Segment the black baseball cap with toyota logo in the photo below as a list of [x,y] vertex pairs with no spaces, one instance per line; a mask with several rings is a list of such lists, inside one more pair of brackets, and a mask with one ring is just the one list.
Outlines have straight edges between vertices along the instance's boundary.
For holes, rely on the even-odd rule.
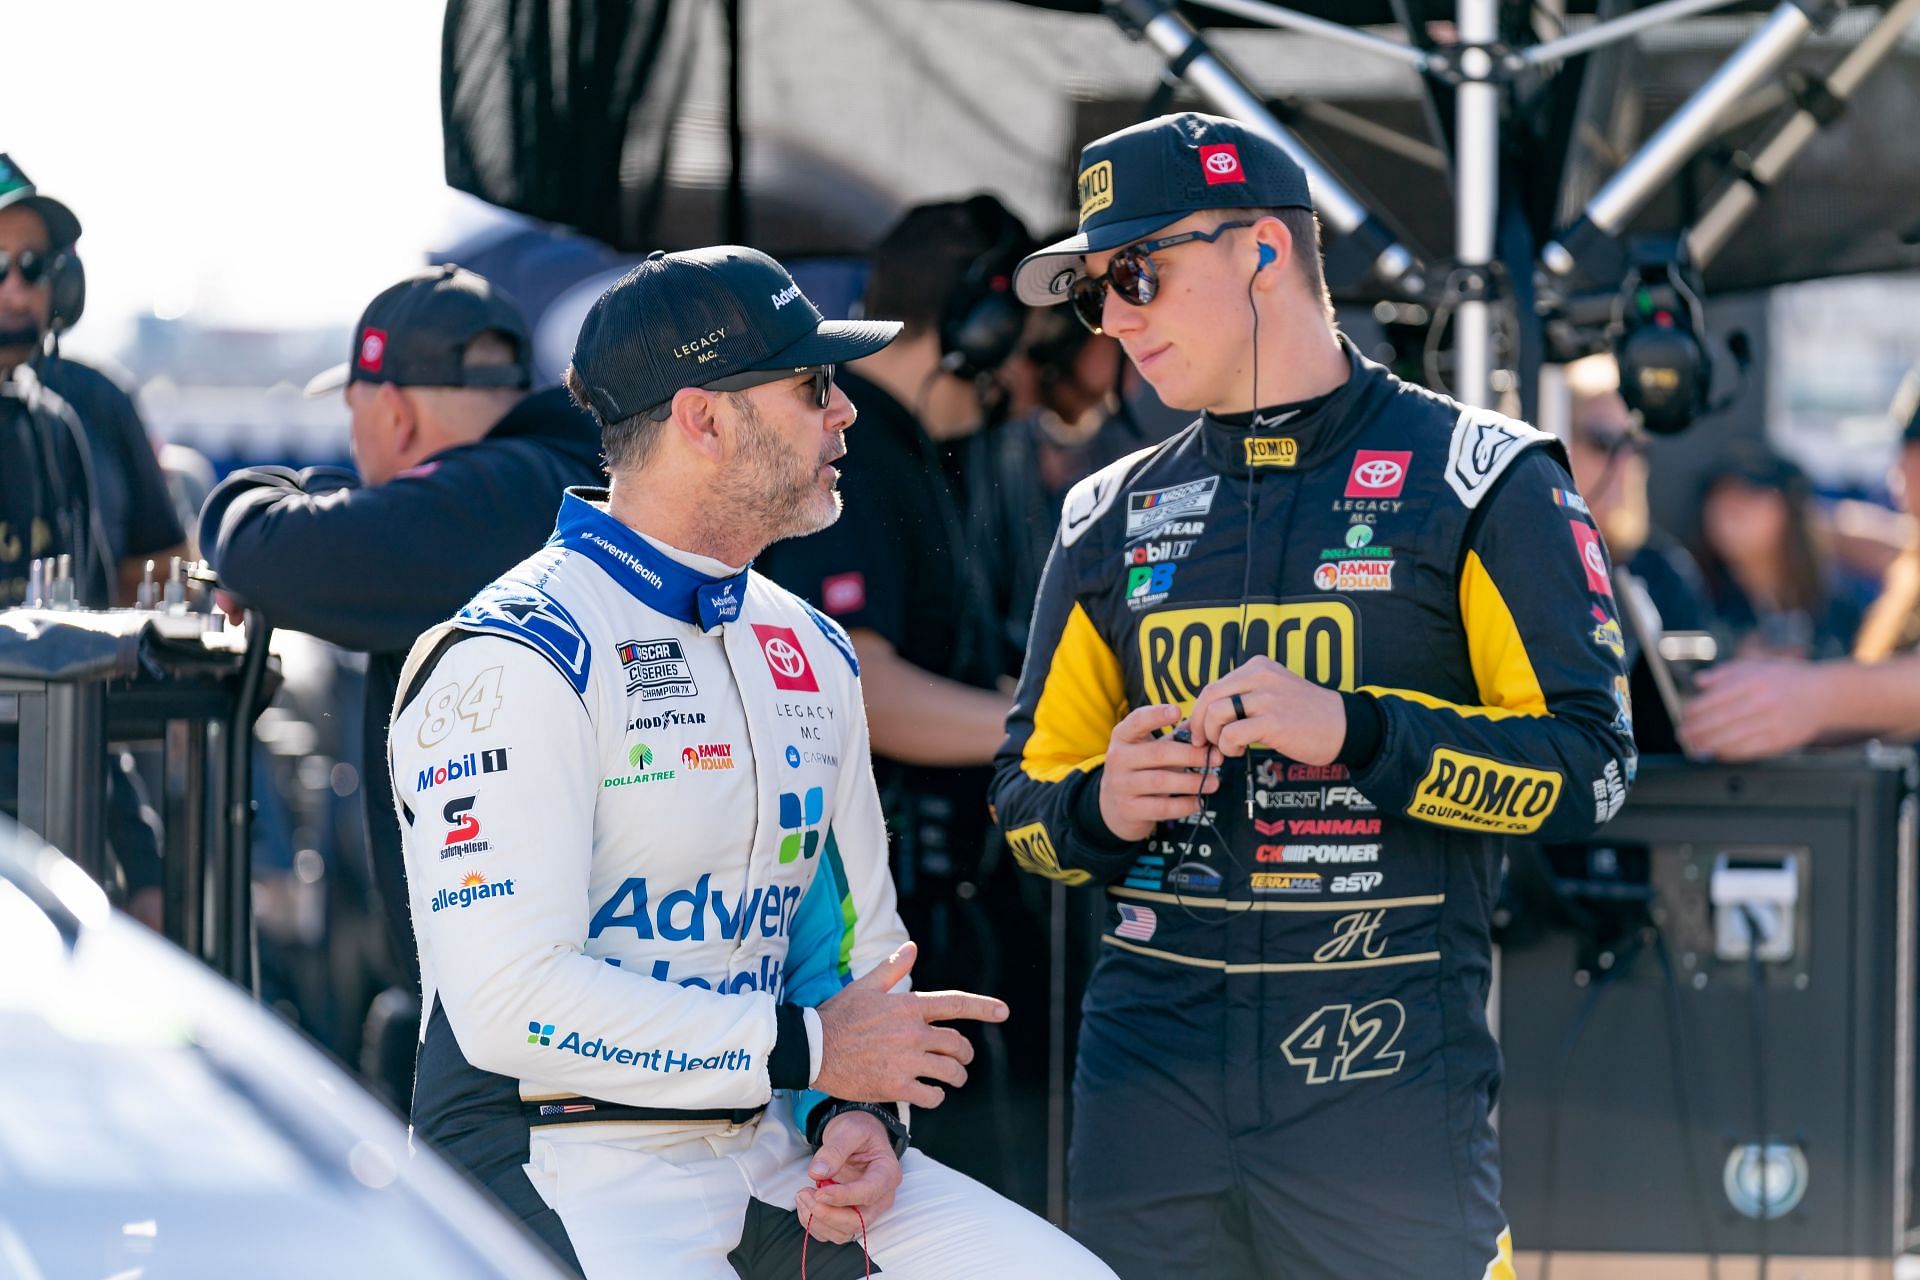
[[897,321],[826,321],[780,263],[760,251],[742,246],[722,245],[674,253],[655,251],[606,291],[592,306],[580,330],[571,364],[594,412],[604,426],[657,408],[683,388],[700,387],[741,373],[844,363],[887,347],[902,329]]
[[1279,145],[1232,119],[1185,111],[1147,121],[1095,140],[1081,151],[1078,185],[1079,232],[1025,257],[1015,270],[1014,284],[1021,301],[1031,306],[1050,306],[1066,301],[1072,282],[1084,274],[1083,255],[1117,249],[1148,236],[1190,214],[1208,209],[1312,207],[1308,181],[1300,165]]
[[[531,346],[528,324],[516,301],[480,275],[450,263],[419,271],[376,295],[355,326],[351,359],[316,376],[305,386],[308,397],[328,394],[356,381],[439,388],[526,388],[532,385]],[[486,332],[495,332],[512,342],[516,353],[510,365],[464,365],[467,345]]]

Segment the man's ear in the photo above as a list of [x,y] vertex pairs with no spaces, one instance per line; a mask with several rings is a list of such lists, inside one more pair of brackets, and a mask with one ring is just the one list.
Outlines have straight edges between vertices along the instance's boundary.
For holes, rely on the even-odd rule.
[[663,427],[679,436],[685,445],[717,463],[723,461],[726,446],[719,402],[714,393],[701,388],[683,388],[676,392],[672,402],[672,414]]
[[378,387],[376,401],[380,424],[392,448],[392,456],[408,460],[418,445],[421,427],[417,406],[404,389],[392,383],[380,383]]
[[1256,286],[1271,288],[1280,280],[1285,279],[1291,269],[1294,250],[1293,238],[1285,223],[1278,218],[1270,215],[1259,218],[1250,230],[1256,241]]

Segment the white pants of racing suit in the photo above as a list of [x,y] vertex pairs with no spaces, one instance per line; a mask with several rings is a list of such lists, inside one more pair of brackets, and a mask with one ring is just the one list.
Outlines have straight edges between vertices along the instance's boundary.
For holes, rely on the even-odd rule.
[[[744,1126],[705,1122],[668,1126],[652,1123],[574,1124],[533,1129],[526,1172],[536,1190],[561,1220],[588,1280],[667,1274],[679,1280],[739,1280],[729,1255],[741,1242],[751,1199],[793,1215],[797,1190],[811,1184],[806,1171],[813,1151],[795,1130],[784,1106],[777,1102],[758,1121]],[[1111,1270],[1063,1232],[963,1175],[911,1149],[902,1160],[903,1179],[890,1208],[869,1217],[867,1242],[875,1274],[907,1280],[1043,1275],[1048,1280],[1114,1280]],[[810,1270],[821,1274],[824,1249],[816,1240],[809,1251]],[[787,1259],[778,1280],[799,1276],[799,1268]]]

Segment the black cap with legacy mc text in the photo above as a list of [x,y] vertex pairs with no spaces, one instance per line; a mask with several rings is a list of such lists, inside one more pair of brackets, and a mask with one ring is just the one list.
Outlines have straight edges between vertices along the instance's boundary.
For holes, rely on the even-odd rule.
[[1081,256],[1121,248],[1193,213],[1210,209],[1312,207],[1308,181],[1301,167],[1281,146],[1232,119],[1193,112],[1161,116],[1102,137],[1082,149],[1078,182],[1079,232],[1028,256],[1017,266],[1014,282],[1020,300],[1030,306],[1050,306],[1066,301],[1072,282],[1085,273]]
[[723,245],[675,253],[654,252],[603,294],[588,311],[571,362],[601,423],[616,422],[663,405],[683,388],[704,386],[741,373],[842,363],[872,354],[892,342],[903,326],[892,321],[826,321],[779,262],[751,247]]
[[[531,346],[528,327],[520,307],[510,296],[479,275],[450,263],[422,270],[379,293],[367,307],[355,327],[352,359],[315,376],[304,389],[308,397],[324,395],[357,381],[432,388],[483,387],[527,388],[532,385]],[[516,356],[510,365],[464,364],[467,346],[476,338],[491,330],[513,342]]]

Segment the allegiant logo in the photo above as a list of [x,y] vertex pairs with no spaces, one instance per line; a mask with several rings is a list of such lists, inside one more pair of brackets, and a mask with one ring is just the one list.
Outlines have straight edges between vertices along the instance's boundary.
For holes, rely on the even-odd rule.
[[483,874],[473,873],[465,877],[457,890],[441,889],[431,901],[431,910],[436,913],[446,909],[466,909],[476,902],[497,897],[514,895],[514,880],[509,878],[499,882],[488,882]]

